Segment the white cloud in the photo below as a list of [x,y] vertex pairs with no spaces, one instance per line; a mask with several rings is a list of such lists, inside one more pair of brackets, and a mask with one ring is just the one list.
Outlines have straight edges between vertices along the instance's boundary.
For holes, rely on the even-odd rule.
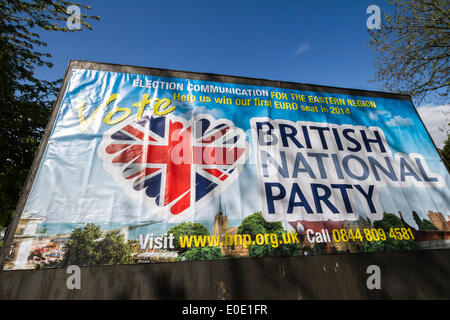
[[450,105],[426,105],[418,107],[417,110],[428,131],[432,137],[434,142],[438,148],[442,148],[444,146],[444,142],[450,129],[449,125],[450,119]]
[[369,113],[368,115],[371,120],[376,120],[374,121],[378,120],[379,117],[378,116],[375,112],[369,112]]
[[377,111],[369,113],[369,118],[372,120],[379,120],[379,115],[390,118],[392,115],[389,111],[381,110],[377,110]]
[[396,115],[388,121],[387,120],[386,125],[391,127],[404,126],[409,126],[413,125],[413,123],[412,119],[408,118],[404,118],[398,115]]
[[377,110],[372,112],[371,113],[370,111],[368,115],[371,120],[378,121],[385,121],[386,126],[394,127],[405,126],[409,126],[413,125],[413,120],[409,118],[403,118],[402,116],[398,115],[392,115],[392,113],[388,111],[382,110]]
[[308,49],[309,51],[309,45],[308,43],[304,43],[298,47],[295,52],[295,55],[298,55],[303,53],[307,51]]

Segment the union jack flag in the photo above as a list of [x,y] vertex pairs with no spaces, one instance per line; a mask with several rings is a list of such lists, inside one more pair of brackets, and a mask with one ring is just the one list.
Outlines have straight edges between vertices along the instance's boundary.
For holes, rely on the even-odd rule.
[[163,116],[145,115],[139,120],[135,118],[114,127],[106,132],[98,151],[104,162],[105,169],[114,175],[117,181],[125,187],[128,194],[132,193],[139,194],[138,198],[142,198],[142,194],[153,201],[148,202],[152,208],[165,208],[173,215],[179,215],[210,200],[237,178],[240,170],[248,156],[246,151],[248,147],[243,130],[234,127],[231,121],[224,119],[217,120],[209,115],[200,115],[189,121],[171,115]]

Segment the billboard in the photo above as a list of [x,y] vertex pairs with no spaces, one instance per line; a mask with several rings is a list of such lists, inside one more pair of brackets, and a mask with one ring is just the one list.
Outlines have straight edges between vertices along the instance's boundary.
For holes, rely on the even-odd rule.
[[408,96],[256,79],[76,61],[71,61],[55,109],[13,222],[3,268],[9,270],[61,267],[72,265],[126,264],[238,258],[249,258],[450,248],[449,198],[449,174]]

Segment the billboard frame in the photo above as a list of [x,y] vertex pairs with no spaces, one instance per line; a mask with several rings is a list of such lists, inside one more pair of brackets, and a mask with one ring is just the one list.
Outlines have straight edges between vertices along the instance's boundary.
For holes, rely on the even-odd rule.
[[416,113],[427,133],[440,158],[449,173],[450,168],[446,166],[441,154],[413,103],[410,95],[395,93],[357,89],[335,87],[275,80],[262,79],[238,76],[186,71],[181,71],[166,69],[98,62],[79,60],[70,60],[64,76],[63,82],[54,105],[42,139],[33,161],[18,202],[11,222],[7,230],[0,253],[0,272],[3,271],[3,267],[10,250],[19,221],[35,180],[38,171],[61,106],[61,103],[68,85],[72,70],[80,69],[124,73],[165,77],[229,83],[247,85],[254,85],[296,90],[353,95],[410,101]]

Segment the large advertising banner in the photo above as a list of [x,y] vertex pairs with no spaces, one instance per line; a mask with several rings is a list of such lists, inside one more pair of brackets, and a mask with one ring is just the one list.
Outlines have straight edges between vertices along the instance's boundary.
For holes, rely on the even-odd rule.
[[151,69],[89,64],[89,68],[70,66],[56,108],[56,114],[43,155],[22,212],[16,212],[17,228],[3,268],[9,270],[91,265],[126,264],[219,259],[418,250],[450,247],[450,209],[449,174],[409,98],[399,95],[203,74],[164,71]]

